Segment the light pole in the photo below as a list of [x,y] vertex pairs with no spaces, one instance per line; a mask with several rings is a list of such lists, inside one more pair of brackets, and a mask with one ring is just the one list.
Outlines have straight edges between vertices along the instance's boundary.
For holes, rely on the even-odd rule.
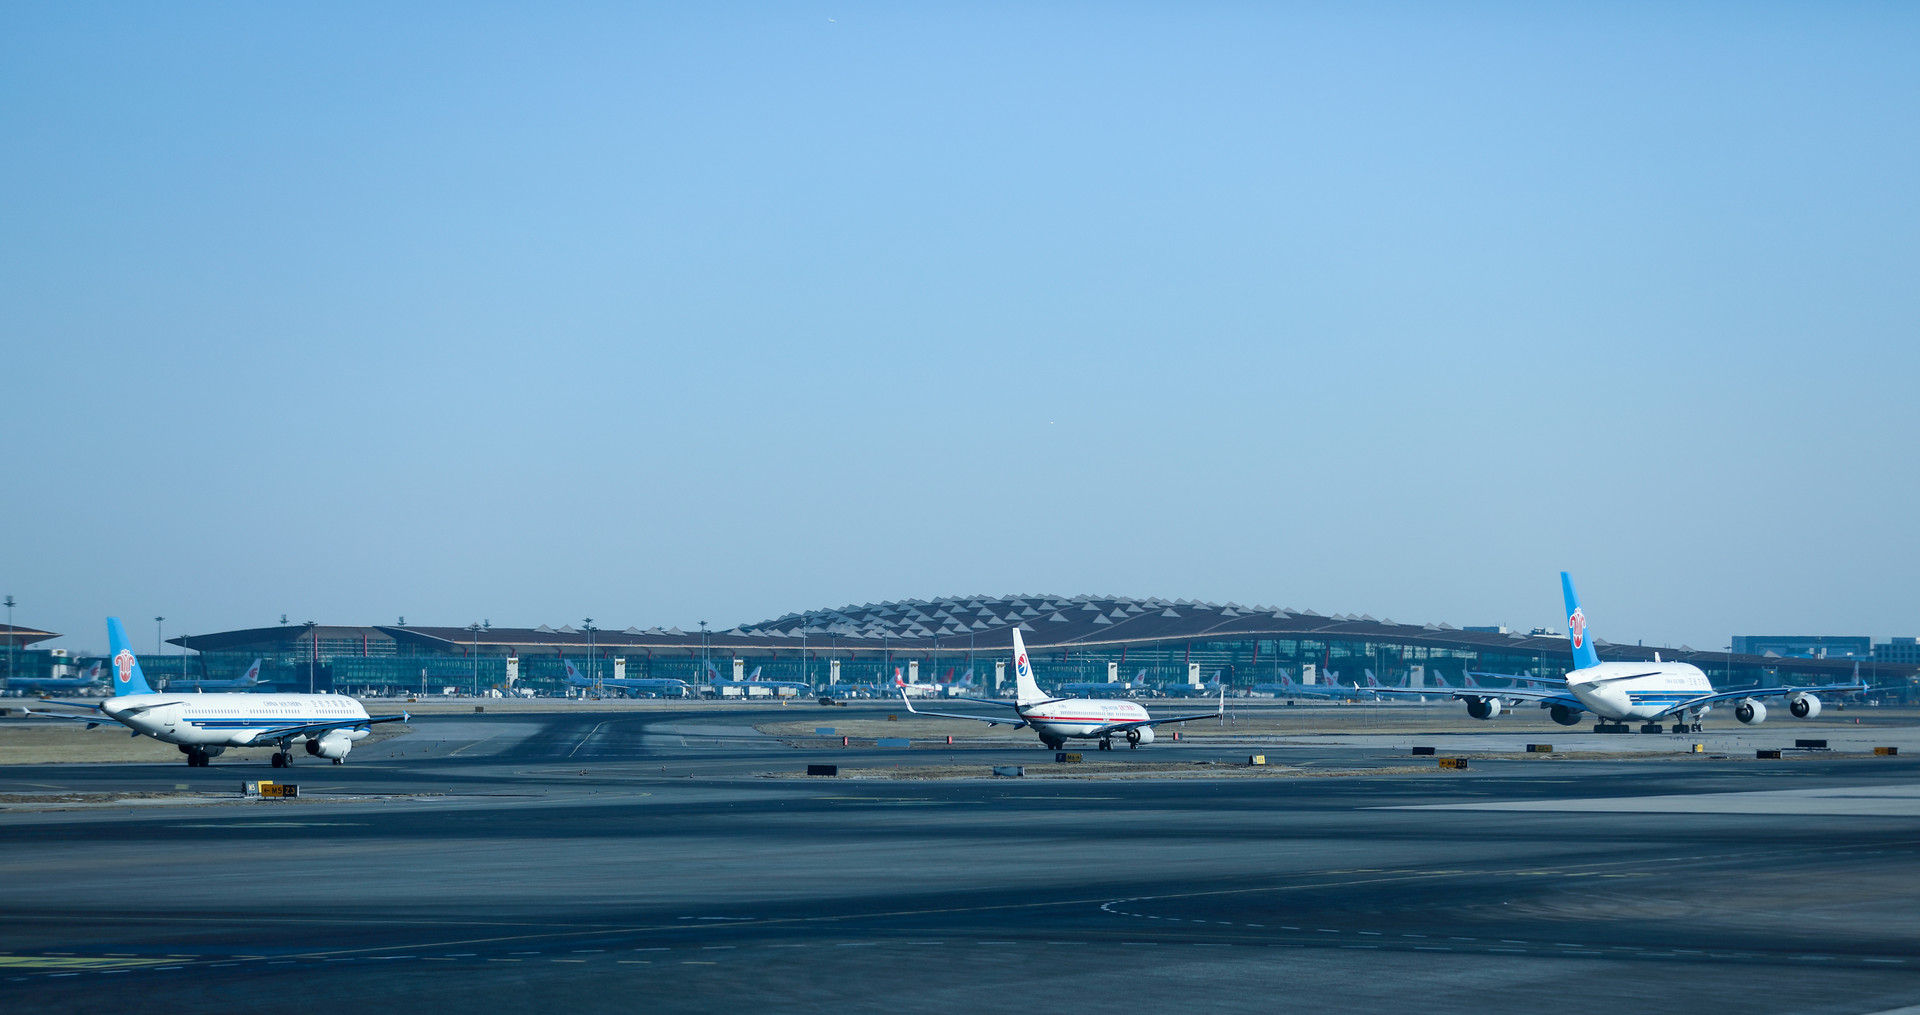
[[469,624],[468,628],[472,634],[472,647],[470,652],[472,669],[472,676],[473,696],[478,698],[478,635],[481,630],[481,626],[478,622]]
[[13,609],[16,604],[15,596],[7,595],[3,601],[7,609],[8,643],[8,658],[7,679],[10,686],[15,674],[15,663],[14,646],[17,641],[17,637],[13,623]]
[[702,620],[698,622],[701,630],[702,658],[703,670],[698,679],[706,681],[711,686],[712,681],[709,675],[712,670],[708,645],[708,621]]
[[[154,618],[156,625],[156,644],[155,661],[162,653],[163,642],[162,633],[162,625],[165,618],[161,615]],[[166,685],[164,680],[161,686],[163,689]]]
[[302,624],[307,630],[309,657],[309,694],[315,693],[315,669],[317,657],[317,623],[310,620]]
[[588,677],[597,684],[600,680],[597,665],[594,654],[594,646],[592,618],[584,618],[583,623],[588,642],[587,659],[590,668],[593,672]]

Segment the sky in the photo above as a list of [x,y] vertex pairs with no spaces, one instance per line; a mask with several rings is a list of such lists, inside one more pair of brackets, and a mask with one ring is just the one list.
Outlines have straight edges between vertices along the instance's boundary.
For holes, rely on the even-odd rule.
[[1896,3],[484,4],[12,4],[0,9],[0,374],[0,592],[18,597],[17,622],[67,634],[56,646],[103,647],[103,616],[164,617],[167,636],[292,622],[723,627],[810,608],[953,594],[1106,594],[1230,601],[1427,622],[1559,627],[1558,570],[1573,572],[1598,637],[1718,649],[1735,633],[1920,634],[1915,608],[1920,262],[1920,8]]

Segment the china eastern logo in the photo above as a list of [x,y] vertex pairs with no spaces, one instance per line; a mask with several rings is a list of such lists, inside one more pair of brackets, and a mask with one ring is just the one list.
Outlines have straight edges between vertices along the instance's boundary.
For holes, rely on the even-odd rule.
[[1030,673],[1027,656],[1021,653],[1016,659],[1016,671],[1019,675],[1026,676],[1030,676]]
[[123,649],[113,659],[114,666],[117,674],[117,678],[120,683],[130,683],[135,660],[130,650]]
[[1577,649],[1583,647],[1586,621],[1582,610],[1576,608],[1569,617],[1568,624],[1573,647]]

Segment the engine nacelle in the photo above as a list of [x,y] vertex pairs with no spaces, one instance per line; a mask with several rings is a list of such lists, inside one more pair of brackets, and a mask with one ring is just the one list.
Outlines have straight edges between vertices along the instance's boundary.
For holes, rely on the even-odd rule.
[[1755,725],[1765,722],[1767,715],[1767,709],[1763,703],[1752,699],[1747,699],[1739,702],[1734,709],[1735,717],[1742,723],[1748,725]]
[[1500,700],[1496,698],[1477,698],[1468,700],[1467,710],[1470,716],[1477,719],[1491,719],[1500,715],[1504,709]]
[[1789,711],[1795,718],[1808,719],[1816,717],[1820,714],[1822,706],[1821,702],[1814,694],[1803,694],[1792,697],[1789,702]]
[[1582,712],[1563,705],[1552,705],[1549,711],[1550,717],[1557,723],[1564,726],[1571,726],[1579,724],[1582,720]]
[[1155,737],[1153,727],[1139,727],[1126,731],[1126,738],[1130,745],[1141,745],[1153,743]]
[[311,755],[331,759],[344,758],[352,748],[352,740],[344,736],[329,736],[316,739],[309,739],[306,744],[306,750]]

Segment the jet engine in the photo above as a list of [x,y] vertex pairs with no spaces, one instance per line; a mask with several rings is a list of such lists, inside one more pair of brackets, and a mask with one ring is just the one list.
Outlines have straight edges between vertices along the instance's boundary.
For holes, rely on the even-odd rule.
[[1470,716],[1477,719],[1491,719],[1500,715],[1503,710],[1502,702],[1496,698],[1477,698],[1468,700],[1467,710]]
[[1822,706],[1821,702],[1814,694],[1802,694],[1793,697],[1789,703],[1789,711],[1795,718],[1808,719],[1816,717],[1820,714]]
[[1564,726],[1572,726],[1578,724],[1582,721],[1582,712],[1563,705],[1552,705],[1549,711],[1550,717],[1557,723]]
[[306,750],[311,755],[331,759],[344,758],[352,748],[352,740],[344,736],[329,736],[316,739],[309,739],[306,744]]
[[1152,743],[1155,738],[1153,727],[1139,727],[1126,731],[1126,738],[1130,745],[1138,746]]
[[1755,700],[1747,699],[1741,701],[1735,706],[1734,713],[1736,718],[1743,724],[1754,725],[1765,722],[1767,710],[1764,704]]

